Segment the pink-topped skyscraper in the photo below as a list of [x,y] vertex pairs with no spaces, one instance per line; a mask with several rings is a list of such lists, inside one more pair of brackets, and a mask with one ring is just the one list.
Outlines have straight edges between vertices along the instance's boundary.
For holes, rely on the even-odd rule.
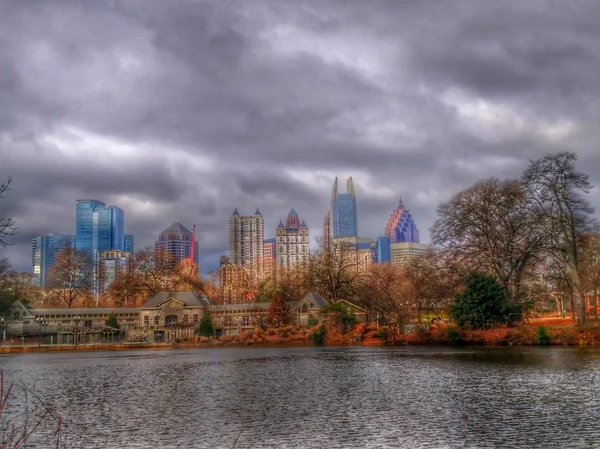
[[389,238],[391,244],[405,242],[419,243],[419,233],[416,225],[409,210],[405,208],[401,198],[397,207],[398,208],[394,209],[388,222],[385,229],[385,237]]

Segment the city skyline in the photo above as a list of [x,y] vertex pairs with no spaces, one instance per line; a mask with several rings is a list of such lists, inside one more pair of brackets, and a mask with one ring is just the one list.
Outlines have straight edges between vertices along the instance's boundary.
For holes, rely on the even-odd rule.
[[[292,2],[284,7],[257,7],[245,2],[235,6],[228,2],[177,2],[151,10],[130,4],[117,9],[104,2],[71,3],[50,1],[41,3],[35,15],[21,2],[1,2],[0,13],[5,20],[0,37],[12,43],[0,49],[7,70],[0,76],[5,107],[0,122],[0,178],[13,177],[12,189],[1,208],[14,217],[20,229],[11,247],[1,250],[17,270],[30,271],[32,238],[52,232],[74,234],[72,201],[77,198],[98,198],[127,212],[127,232],[135,235],[137,248],[151,247],[159,232],[173,220],[197,225],[202,271],[214,270],[220,254],[228,254],[228,235],[223,223],[236,205],[249,211],[261,206],[268,232],[294,206],[318,236],[328,206],[332,179],[353,176],[359,199],[359,235],[376,237],[400,194],[419,223],[420,240],[427,244],[437,205],[481,177],[518,177],[529,159],[567,149],[579,154],[578,168],[588,171],[592,185],[600,186],[600,159],[595,131],[600,115],[592,99],[598,97],[596,45],[600,38],[595,22],[597,3],[581,2],[581,8],[564,8],[549,2],[505,2],[503,9],[488,2],[457,2],[454,10],[427,2],[383,3],[377,9],[362,1],[341,7],[339,2]],[[600,188],[590,192],[591,203],[600,209]],[[184,40],[158,39],[154,36],[173,36],[186,29]]]

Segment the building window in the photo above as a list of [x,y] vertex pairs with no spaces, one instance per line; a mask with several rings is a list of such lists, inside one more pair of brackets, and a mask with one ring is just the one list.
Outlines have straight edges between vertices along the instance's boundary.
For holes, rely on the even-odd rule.
[[198,314],[194,314],[193,316],[193,320],[194,322],[198,322],[199,320],[199,316]]
[[189,317],[186,313],[183,317],[183,322],[186,323],[188,322],[188,319]]
[[149,325],[150,319],[149,315],[145,315],[144,318],[144,323],[145,325]]
[[160,317],[159,316],[155,316],[154,321],[154,325],[156,326],[160,325],[159,324]]
[[242,326],[249,326],[249,317],[247,316],[243,316],[242,319]]
[[226,317],[225,320],[225,326],[231,326],[232,324],[232,318],[230,317]]

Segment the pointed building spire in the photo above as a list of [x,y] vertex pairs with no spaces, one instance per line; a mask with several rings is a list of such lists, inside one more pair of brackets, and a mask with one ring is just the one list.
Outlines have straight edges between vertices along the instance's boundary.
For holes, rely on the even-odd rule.
[[308,228],[308,227],[303,219],[302,222],[300,226],[302,228]]
[[346,192],[351,195],[352,195],[353,198],[356,198],[355,188],[353,182],[352,177],[350,177],[347,179],[346,186]]
[[261,216],[261,214],[258,207],[257,207],[256,211],[254,215],[257,216]]
[[277,227],[277,229],[281,229],[286,227],[284,225],[281,219]]
[[235,208],[233,213],[232,216],[238,216],[240,215],[237,210],[237,208]]

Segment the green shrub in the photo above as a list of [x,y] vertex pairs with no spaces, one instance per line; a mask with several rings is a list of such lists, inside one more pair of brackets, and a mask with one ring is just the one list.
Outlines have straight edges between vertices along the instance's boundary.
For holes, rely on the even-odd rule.
[[319,324],[319,322],[318,318],[317,318],[311,314],[308,318],[308,326],[311,327],[315,326]]
[[506,289],[498,283],[497,279],[485,273],[472,273],[463,278],[463,283],[466,287],[464,291],[456,297],[455,302],[450,308],[451,314],[455,321],[461,328],[476,329],[486,328],[491,324],[503,322],[505,317],[508,305],[508,297]]
[[206,336],[204,337],[212,336],[214,331],[212,323],[212,320],[209,314],[205,312],[202,316],[202,317],[199,324],[198,333],[199,336]]
[[180,338],[176,338],[175,341],[176,344],[180,344],[182,340]]
[[116,315],[114,313],[110,313],[107,320],[105,322],[106,326],[118,329],[120,328]]
[[534,339],[534,343],[537,345],[546,346],[550,345],[551,341],[551,337],[549,333],[545,327],[543,326],[538,326],[537,331]]
[[310,337],[314,345],[322,345],[324,344],[327,330],[326,331],[326,326],[322,324],[319,328],[318,330],[313,331]]
[[388,332],[387,329],[381,328],[374,334],[374,338],[385,340],[387,340],[388,336]]
[[461,332],[457,328],[453,326],[449,326],[447,329],[447,337],[449,344],[457,346],[463,344],[464,342]]

